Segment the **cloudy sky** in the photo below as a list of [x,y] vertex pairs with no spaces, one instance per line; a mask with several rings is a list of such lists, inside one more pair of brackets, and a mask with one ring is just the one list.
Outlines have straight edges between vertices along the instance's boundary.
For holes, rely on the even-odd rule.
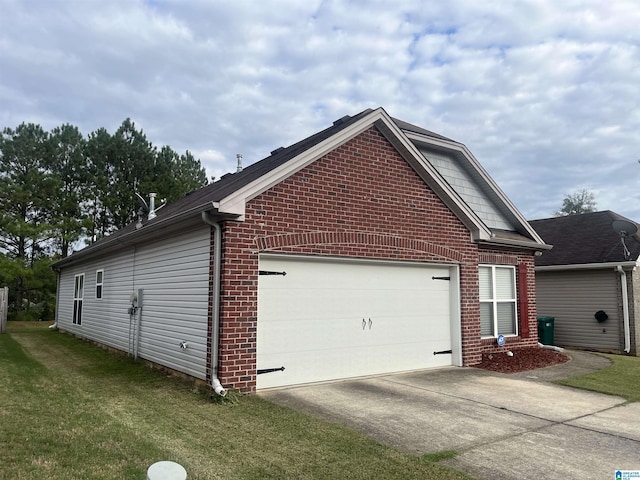
[[337,118],[382,105],[389,114],[460,141],[468,147],[528,219],[551,217],[566,195],[585,188],[594,193],[598,209],[610,209],[640,222],[640,8],[634,0],[483,0],[376,0],[258,0],[0,0],[0,128],[17,126],[23,122],[36,122],[48,130],[64,123],[76,124],[85,135],[102,126],[113,132],[129,116],[155,146],[169,145],[181,153],[188,149],[201,159],[211,177],[235,170],[236,153],[242,153],[246,165],[330,125]]

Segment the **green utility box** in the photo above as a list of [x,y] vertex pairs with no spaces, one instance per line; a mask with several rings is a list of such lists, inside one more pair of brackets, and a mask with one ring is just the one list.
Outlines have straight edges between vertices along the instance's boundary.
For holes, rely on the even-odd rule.
[[554,324],[555,318],[546,316],[537,316],[538,336],[539,342],[545,345],[554,345]]

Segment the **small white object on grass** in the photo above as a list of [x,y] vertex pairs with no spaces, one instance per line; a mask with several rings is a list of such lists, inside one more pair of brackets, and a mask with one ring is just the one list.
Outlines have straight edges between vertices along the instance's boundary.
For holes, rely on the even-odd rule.
[[180,464],[170,461],[159,461],[150,466],[147,471],[147,480],[187,480],[187,472]]

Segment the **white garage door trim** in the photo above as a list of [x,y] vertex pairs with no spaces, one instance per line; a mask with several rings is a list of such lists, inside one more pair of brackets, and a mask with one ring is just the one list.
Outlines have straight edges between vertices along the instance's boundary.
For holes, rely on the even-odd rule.
[[311,256],[262,254],[259,259],[259,269],[257,348],[258,389],[396,372],[449,365],[461,365],[459,270],[458,265],[411,262],[366,260]]

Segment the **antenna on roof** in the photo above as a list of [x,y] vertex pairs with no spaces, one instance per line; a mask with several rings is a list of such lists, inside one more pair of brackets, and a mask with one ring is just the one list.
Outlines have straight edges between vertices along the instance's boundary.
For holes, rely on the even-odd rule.
[[625,242],[625,238],[629,236],[633,235],[639,231],[636,225],[629,221],[620,219],[612,221],[612,227],[620,237],[621,243],[623,247],[624,256],[625,260],[628,260],[630,256],[630,252],[627,247]]

